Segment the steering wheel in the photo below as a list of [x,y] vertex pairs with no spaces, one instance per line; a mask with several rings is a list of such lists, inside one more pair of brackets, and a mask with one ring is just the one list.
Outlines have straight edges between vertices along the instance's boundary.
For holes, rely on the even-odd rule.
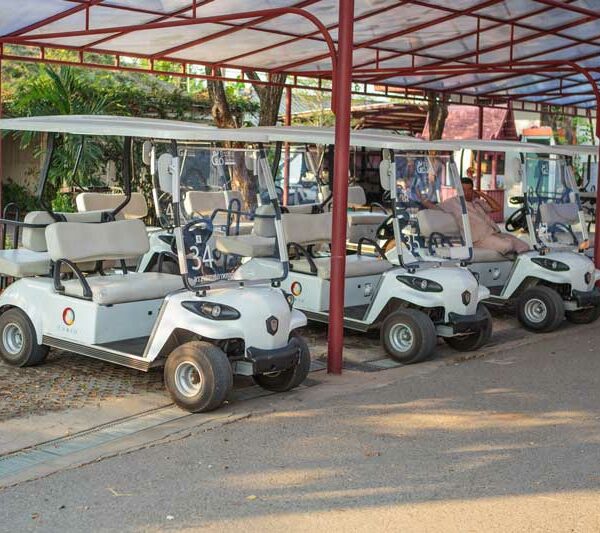
[[395,237],[393,228],[393,224],[394,214],[391,214],[380,224],[376,231],[376,235],[378,239],[386,241],[394,238]]
[[526,217],[527,211],[525,207],[523,207],[518,210],[512,213],[508,218],[505,223],[505,227],[507,231],[511,232],[515,232],[519,230],[527,231],[528,230]]
[[213,232],[213,225],[210,218],[201,217],[192,220],[185,225],[182,229],[183,238],[188,274],[188,276],[214,274],[214,269],[204,262],[205,254],[208,242]]

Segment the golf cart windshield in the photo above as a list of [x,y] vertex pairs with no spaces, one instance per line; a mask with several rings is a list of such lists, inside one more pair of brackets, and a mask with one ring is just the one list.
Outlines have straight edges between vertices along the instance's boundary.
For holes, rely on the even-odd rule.
[[588,233],[572,168],[564,158],[560,156],[543,154],[526,154],[525,159],[525,197],[527,204],[529,229],[537,243],[549,247],[565,247],[584,248],[588,246]]
[[396,152],[394,156],[394,184],[390,191],[394,210],[394,231],[397,241],[406,244],[402,256],[405,263],[416,260],[438,260],[442,259],[469,260],[472,256],[472,245],[466,205],[459,174],[450,156],[446,155],[431,155]]
[[[180,268],[187,281],[188,287],[194,290],[229,282],[262,282],[282,279],[286,274],[287,256],[284,248],[280,247],[284,242],[276,191],[264,151],[256,149],[242,148],[196,147],[192,150],[188,147],[185,155],[178,149],[178,158],[172,158],[171,173],[177,168],[182,174],[173,176],[173,187],[179,185],[173,201],[179,204],[180,227],[177,232]],[[239,268],[250,258],[255,258],[261,269]],[[243,232],[231,230],[240,218],[248,229]],[[264,271],[270,272],[266,280]]]
[[283,197],[284,177],[287,173],[289,180],[288,205],[312,204],[319,201],[319,181],[324,153],[323,147],[319,146],[292,145],[285,146],[278,168],[277,181],[279,196]]

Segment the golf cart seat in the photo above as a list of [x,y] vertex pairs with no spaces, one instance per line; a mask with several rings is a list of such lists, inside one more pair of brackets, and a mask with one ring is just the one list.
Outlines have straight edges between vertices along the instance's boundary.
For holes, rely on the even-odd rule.
[[[427,240],[436,235],[440,235],[452,242],[456,240],[460,240],[462,235],[461,229],[453,216],[439,209],[424,209],[418,212],[416,216],[419,228],[419,234]],[[472,262],[477,263],[481,263],[511,261],[511,258],[501,254],[495,250],[487,248],[474,247]],[[440,245],[435,248],[437,254],[444,258],[451,258],[450,245]]]
[[[183,203],[185,211],[194,216],[211,217],[213,213],[216,209],[227,210],[231,205],[233,210],[241,209],[242,203],[242,194],[238,191],[199,191],[191,190],[186,193]],[[227,223],[227,213],[220,211],[214,216],[213,223],[214,226],[225,226]],[[239,221],[239,235],[245,235],[250,234],[253,226],[252,222]],[[233,225],[238,226],[235,222],[237,217],[233,216]],[[240,205],[232,204],[232,202],[237,200]]]
[[542,223],[549,225],[555,224],[574,225],[579,223],[578,205],[574,203],[542,203],[540,206],[540,215]]
[[[73,222],[59,222],[48,226],[45,233],[50,257],[55,263],[55,267],[66,261],[76,264],[80,263],[102,261],[119,261],[143,255],[149,248],[148,236],[142,220],[121,220],[112,222],[93,224]],[[183,288],[183,282],[180,276],[155,272],[143,273],[131,273],[119,274],[83,276],[76,273],[76,278],[69,280],[58,280],[61,285],[60,292],[68,296],[90,299],[100,305],[106,305],[163,298],[170,293]],[[91,292],[91,297],[85,294],[86,284]]]
[[[100,211],[112,211],[124,202],[126,198],[125,194],[120,194],[93,192],[84,192],[77,195],[76,200],[76,205],[79,212]],[[126,205],[117,215],[117,219],[144,219],[148,214],[148,206],[143,194],[139,192],[132,193],[129,201]]]
[[[367,204],[367,199],[364,189],[360,186],[350,186],[348,189],[348,208],[354,211],[349,211],[347,217],[348,229],[347,240],[351,242],[356,243],[362,238],[376,239],[376,232],[380,225],[387,219],[388,215],[383,208],[377,204],[371,206]],[[375,207],[379,211],[372,211]]]
[[218,235],[215,242],[217,250],[226,255],[235,255],[243,257],[274,257],[275,253],[276,234],[274,222],[272,218],[263,218],[261,215],[269,217],[274,216],[274,211],[272,206],[263,205],[256,208],[256,217],[250,234],[227,236]]
[[[308,215],[304,214],[283,214],[282,219],[287,244],[297,244],[307,249],[314,245],[330,243],[332,231],[332,217],[330,213]],[[388,261],[369,256],[357,254],[346,257],[346,278],[381,274],[390,269],[391,265]],[[331,262],[330,257],[300,257],[290,261],[290,269],[295,272],[299,272],[317,275],[320,279],[330,279],[331,273]]]
[[[26,227],[22,229],[21,246],[14,249],[0,250],[0,276],[19,278],[47,275],[50,271],[51,261],[47,248],[45,233],[45,227],[37,228],[30,228]],[[47,225],[55,222],[48,212],[42,211],[32,211],[26,215],[23,222],[27,224],[38,225]],[[68,220],[84,222],[99,222],[101,218],[101,213],[96,211],[87,213],[55,213]],[[79,265],[82,270],[94,268],[95,264]]]

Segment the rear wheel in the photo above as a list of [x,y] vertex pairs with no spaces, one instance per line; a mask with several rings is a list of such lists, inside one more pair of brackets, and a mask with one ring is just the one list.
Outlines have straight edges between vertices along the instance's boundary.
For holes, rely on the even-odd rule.
[[42,363],[45,359],[48,353],[48,347],[43,345],[38,344],[36,332],[33,325],[27,315],[19,309],[14,308],[7,311],[0,316],[0,358],[6,363],[12,366],[21,367],[33,366]]
[[596,306],[588,308],[581,309],[573,311],[566,311],[566,319],[572,323],[577,324],[588,324],[593,322],[597,320],[600,316],[600,305],[596,305]]
[[444,338],[445,342],[454,349],[460,351],[469,351],[476,350],[485,345],[490,339],[492,335],[493,321],[490,311],[482,303],[478,307],[478,312],[485,314],[486,318],[484,324],[476,331],[470,334]]
[[293,336],[290,341],[297,344],[300,352],[298,362],[293,368],[275,373],[254,375],[253,378],[257,385],[267,390],[278,392],[286,392],[298,386],[305,380],[309,373],[311,360],[309,347],[304,338],[300,336]]
[[192,341],[179,346],[168,356],[164,370],[164,378],[167,389],[174,402],[181,408],[191,412],[204,412],[213,410],[222,405],[233,386],[233,376],[231,366],[225,353],[219,348],[209,343],[198,341]]
[[560,324],[565,317],[564,303],[560,295],[553,289],[549,287],[540,285],[526,290],[519,298],[517,308],[517,316],[522,325],[528,330],[536,332],[549,332],[557,329]]
[[435,327],[429,316],[420,311],[413,309],[404,309],[390,314],[383,323],[381,330],[381,341],[386,351],[392,358],[401,363],[406,364],[421,362],[430,356],[435,346],[437,338]]

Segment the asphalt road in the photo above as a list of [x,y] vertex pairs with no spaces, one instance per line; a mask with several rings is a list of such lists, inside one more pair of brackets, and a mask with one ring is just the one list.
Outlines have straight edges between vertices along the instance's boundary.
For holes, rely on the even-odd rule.
[[532,344],[459,362],[446,362],[383,372],[351,375],[287,396],[274,396],[262,400],[263,413],[220,428],[64,472],[0,491],[0,531],[162,531],[166,530],[347,531],[600,531],[600,328],[589,326],[565,329],[558,336],[538,336]]

